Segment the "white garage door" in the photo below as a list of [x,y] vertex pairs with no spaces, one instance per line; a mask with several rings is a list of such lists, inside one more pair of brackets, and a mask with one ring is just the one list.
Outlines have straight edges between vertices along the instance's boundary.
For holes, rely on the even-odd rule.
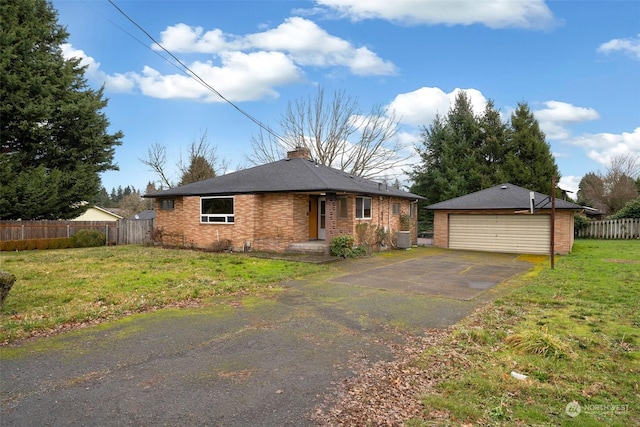
[[509,215],[490,215],[450,214],[449,219],[449,248],[458,249],[514,253],[548,254],[550,243],[550,219],[548,215],[529,215],[525,214]]

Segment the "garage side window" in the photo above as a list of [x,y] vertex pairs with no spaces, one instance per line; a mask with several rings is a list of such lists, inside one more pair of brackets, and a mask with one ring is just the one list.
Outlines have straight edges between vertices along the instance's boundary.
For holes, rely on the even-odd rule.
[[234,223],[234,197],[201,197],[201,210],[200,214],[201,218],[201,223]]
[[369,197],[356,197],[356,219],[371,219],[371,213],[372,199]]

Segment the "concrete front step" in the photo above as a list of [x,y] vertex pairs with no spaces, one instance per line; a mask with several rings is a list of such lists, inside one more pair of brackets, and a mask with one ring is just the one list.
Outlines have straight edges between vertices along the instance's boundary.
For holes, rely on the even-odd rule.
[[309,242],[305,242],[293,243],[289,244],[286,252],[291,253],[314,254],[323,255],[330,255],[330,248],[329,244],[322,241],[315,242],[314,240]]

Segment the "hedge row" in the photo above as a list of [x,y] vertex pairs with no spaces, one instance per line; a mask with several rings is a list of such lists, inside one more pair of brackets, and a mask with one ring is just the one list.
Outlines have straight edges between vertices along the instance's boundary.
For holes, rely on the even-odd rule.
[[71,237],[67,238],[34,239],[24,240],[18,240],[0,241],[0,251],[19,251],[39,249],[39,250],[50,249],[84,248],[102,246],[106,245],[106,239],[105,234],[96,230],[80,230]]
[[17,251],[32,250],[39,249],[37,250],[54,249],[62,249],[73,248],[74,246],[73,238],[55,238],[41,239],[19,240],[0,241],[0,251]]

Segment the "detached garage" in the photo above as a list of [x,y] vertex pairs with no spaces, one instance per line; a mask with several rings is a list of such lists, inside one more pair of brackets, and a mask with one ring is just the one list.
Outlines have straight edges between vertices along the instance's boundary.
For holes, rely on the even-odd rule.
[[[511,184],[503,184],[477,192],[431,205],[427,208],[434,210],[434,246],[456,249],[514,253],[549,254],[551,233],[551,201],[548,195],[533,192],[533,204],[530,202],[531,191]],[[583,208],[578,205],[556,198],[555,233],[555,252],[561,254],[569,253],[572,249],[573,241],[574,214]],[[533,205],[534,214],[529,213]]]

